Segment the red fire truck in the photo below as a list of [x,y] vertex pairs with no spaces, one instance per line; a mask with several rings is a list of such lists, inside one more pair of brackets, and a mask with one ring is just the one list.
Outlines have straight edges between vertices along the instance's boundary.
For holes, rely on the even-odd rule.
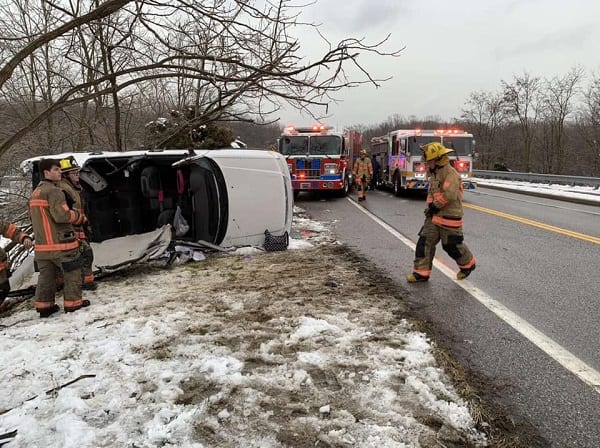
[[423,161],[420,146],[432,142],[439,142],[455,151],[449,154],[451,163],[461,176],[465,188],[474,190],[475,184],[471,181],[473,161],[475,152],[473,135],[462,130],[454,129],[423,130],[417,129],[392,131],[382,137],[375,137],[371,139],[371,152],[381,160],[382,181],[383,185],[393,188],[394,194],[399,195],[404,191],[415,190],[424,190],[428,189],[427,166]]
[[354,162],[358,157],[362,142],[362,135],[356,131],[348,130],[341,132],[336,132],[324,124],[319,124],[309,127],[286,126],[278,142],[278,151],[286,157],[295,197],[302,191],[311,191],[315,190],[336,192],[341,196],[346,195],[350,190],[353,183],[352,174],[352,169]]

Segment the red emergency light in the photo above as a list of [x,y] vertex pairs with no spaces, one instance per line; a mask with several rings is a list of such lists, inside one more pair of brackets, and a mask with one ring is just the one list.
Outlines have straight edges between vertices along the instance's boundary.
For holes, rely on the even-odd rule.
[[458,171],[467,171],[469,166],[469,163],[464,161],[456,161],[454,165],[454,166],[457,170]]

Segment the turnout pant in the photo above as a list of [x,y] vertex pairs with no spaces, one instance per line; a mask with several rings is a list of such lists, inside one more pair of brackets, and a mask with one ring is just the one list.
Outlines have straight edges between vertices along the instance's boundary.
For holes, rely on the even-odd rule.
[[82,279],[84,284],[92,283],[94,280],[94,276],[92,268],[94,257],[93,251],[89,243],[85,240],[81,240],[81,248],[80,246],[82,261]]
[[369,179],[365,176],[364,176],[360,179],[358,179],[358,197],[363,199],[366,195],[366,193],[365,193],[368,188],[369,183]]
[[455,261],[461,269],[470,269],[475,263],[475,259],[471,252],[464,242],[462,227],[456,228],[451,228],[437,225],[432,223],[431,218],[427,218],[419,233],[419,238],[416,247],[414,265],[413,271],[421,276],[428,277],[431,275],[432,267],[437,245],[441,240],[442,247]]
[[5,299],[10,291],[10,286],[8,278],[8,262],[6,253],[0,247],[0,304]]
[[56,278],[61,276],[64,280],[64,286],[63,290],[65,311],[75,310],[81,308],[82,304],[82,259],[80,249],[76,248],[68,251],[52,253],[53,257],[49,259],[37,259],[36,261],[39,271],[38,281],[35,298],[35,307],[37,311],[52,308],[55,303],[55,296],[57,288],[56,283]]
[[[81,265],[82,277],[82,285],[93,283],[95,279],[92,268],[93,264],[94,256],[93,251],[90,245],[87,240],[80,240]],[[56,281],[57,289],[61,289],[64,284],[64,280],[62,274],[62,270],[57,273]]]

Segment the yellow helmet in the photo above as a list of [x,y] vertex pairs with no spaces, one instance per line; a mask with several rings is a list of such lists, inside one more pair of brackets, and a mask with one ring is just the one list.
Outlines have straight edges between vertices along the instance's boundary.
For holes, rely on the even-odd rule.
[[361,151],[360,149],[360,155],[363,156],[363,155],[366,156],[368,155],[368,151],[366,149],[362,149]]
[[66,173],[74,171],[79,171],[80,167],[79,166],[74,158],[75,157],[70,156],[69,158],[61,159],[60,162],[61,173]]
[[441,143],[437,142],[431,142],[420,147],[421,151],[423,152],[423,156],[426,161],[429,161],[441,158],[441,157],[455,151],[452,149],[444,147]]

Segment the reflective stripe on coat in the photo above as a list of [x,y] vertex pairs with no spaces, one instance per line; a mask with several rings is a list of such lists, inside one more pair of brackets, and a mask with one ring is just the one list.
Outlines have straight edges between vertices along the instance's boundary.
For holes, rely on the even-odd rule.
[[433,172],[430,171],[429,186],[427,201],[428,204],[433,203],[434,206],[440,209],[432,218],[433,223],[439,225],[456,228],[462,227],[463,207],[462,208],[463,187],[461,177],[450,164],[439,167]]
[[70,210],[66,202],[64,192],[53,181],[43,180],[33,192],[29,204],[29,208],[35,240],[35,259],[47,259],[54,258],[52,252],[61,252],[75,249],[80,245],[76,236],[73,224],[77,225],[83,222],[83,217],[78,211]]

